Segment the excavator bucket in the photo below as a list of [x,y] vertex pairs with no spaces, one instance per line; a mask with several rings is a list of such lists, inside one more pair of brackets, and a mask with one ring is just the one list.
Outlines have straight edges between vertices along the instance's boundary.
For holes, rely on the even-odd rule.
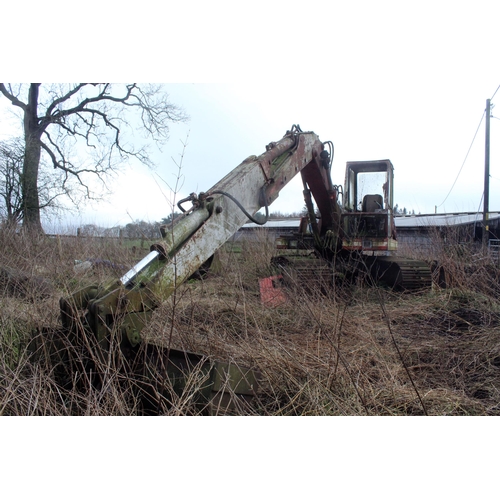
[[202,355],[174,349],[168,349],[148,343],[144,346],[143,353],[136,358],[142,360],[136,365],[135,374],[137,380],[142,380],[141,387],[144,406],[146,410],[156,414],[161,406],[165,406],[170,409],[182,406],[186,400],[193,402],[201,414],[216,415],[216,414],[251,413],[252,403],[257,391],[260,375],[258,371],[243,368],[233,363],[216,361]]

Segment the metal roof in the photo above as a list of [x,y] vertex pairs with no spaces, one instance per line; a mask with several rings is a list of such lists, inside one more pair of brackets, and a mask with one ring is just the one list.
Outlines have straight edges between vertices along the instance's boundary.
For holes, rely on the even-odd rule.
[[394,217],[395,224],[397,228],[429,227],[435,227],[452,226],[472,224],[478,222],[482,222],[482,213],[477,213],[473,214],[430,214],[426,215],[398,216]]
[[[470,224],[482,222],[482,212],[477,213],[434,214],[398,216],[394,218],[395,224],[397,228],[441,227],[446,226],[453,226]],[[271,219],[265,225],[260,225],[253,223],[248,223],[241,227],[243,229],[267,228],[276,229],[280,228],[285,229],[291,229],[298,228],[300,222],[300,218],[290,218],[286,219]],[[489,220],[498,220],[500,217],[500,213],[496,212],[490,214]]]
[[272,219],[267,222],[263,225],[259,225],[254,223],[247,223],[242,226],[243,229],[268,228],[290,228],[288,229],[298,228],[300,222],[300,218],[290,218],[288,219]]

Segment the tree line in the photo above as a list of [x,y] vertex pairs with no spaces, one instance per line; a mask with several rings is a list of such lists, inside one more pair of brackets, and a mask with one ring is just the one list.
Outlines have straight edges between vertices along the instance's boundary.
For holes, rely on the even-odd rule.
[[[109,228],[104,227],[94,224],[87,224],[77,229],[80,236],[95,237],[120,237],[134,239],[139,239],[154,240],[160,238],[160,227],[163,225],[168,227],[174,219],[183,215],[179,212],[175,212],[167,217],[162,218],[160,221],[152,221],[136,220],[125,225],[120,225]],[[270,219],[276,219],[299,218],[305,214],[301,212],[286,213],[278,211],[270,214]]]
[[172,214],[163,218],[159,221],[150,221],[138,220],[122,225],[116,226],[109,228],[99,226],[95,224],[88,224],[84,225],[78,229],[78,235],[89,237],[120,237],[134,239],[139,239],[154,240],[160,238],[160,227],[163,225],[169,226],[175,218],[182,214],[175,212]]

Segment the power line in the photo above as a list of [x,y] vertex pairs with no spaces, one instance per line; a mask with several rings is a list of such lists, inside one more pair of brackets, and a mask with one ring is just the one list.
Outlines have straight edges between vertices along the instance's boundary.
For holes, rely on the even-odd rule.
[[483,202],[484,195],[484,191],[483,191],[479,204],[478,211],[477,209],[477,213],[478,215],[481,211],[481,206]]
[[473,138],[468,150],[461,167],[453,184],[450,190],[445,198],[441,204],[436,206],[436,208],[442,206],[445,202],[451,193],[465,164],[472,147],[476,138],[478,132],[482,123],[483,119],[485,115],[485,111],[483,111],[483,113]]
[[500,84],[495,91],[493,95],[490,99],[491,102],[499,89],[500,89]]

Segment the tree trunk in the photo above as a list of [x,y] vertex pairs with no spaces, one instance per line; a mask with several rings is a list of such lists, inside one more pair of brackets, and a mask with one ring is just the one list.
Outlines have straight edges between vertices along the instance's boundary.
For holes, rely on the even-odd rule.
[[42,231],[38,189],[38,177],[41,153],[41,132],[37,113],[39,84],[32,83],[30,87],[29,94],[28,105],[25,111],[24,123],[25,151],[23,167],[22,180],[23,218],[23,226],[29,230],[33,230]]

